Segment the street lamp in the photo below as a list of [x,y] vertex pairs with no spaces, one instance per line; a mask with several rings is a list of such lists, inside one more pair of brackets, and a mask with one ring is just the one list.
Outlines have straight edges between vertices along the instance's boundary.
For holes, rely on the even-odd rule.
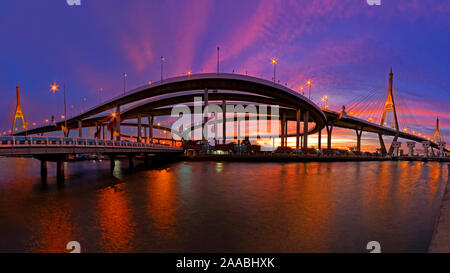
[[309,87],[309,98],[311,101],[311,86],[312,84],[310,79],[309,81],[308,79],[307,84]]
[[67,119],[66,102],[66,87],[65,83],[58,84],[54,83],[51,86],[51,91],[54,93],[59,90],[59,86],[63,85],[64,103],[64,122],[65,130],[63,130],[65,135],[66,136],[67,136],[67,132],[66,134],[67,128]]
[[273,81],[275,84],[276,82],[276,66],[277,60],[276,58],[272,58],[272,62],[274,70]]
[[126,87],[126,81],[127,73],[124,73],[123,76],[123,92],[125,95]]
[[163,63],[165,60],[165,59],[162,55],[161,58],[161,82],[163,79]]
[[102,101],[101,97],[101,94],[103,90],[103,88],[100,88],[99,91],[99,101],[100,105]]

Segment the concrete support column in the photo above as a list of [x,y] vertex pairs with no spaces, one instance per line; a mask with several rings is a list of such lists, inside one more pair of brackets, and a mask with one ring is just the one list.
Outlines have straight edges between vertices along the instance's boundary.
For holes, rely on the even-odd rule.
[[101,125],[102,133],[102,139],[105,140],[106,140],[106,136],[105,125],[103,124]]
[[326,124],[327,136],[327,149],[331,149],[332,132],[333,130],[333,124]]
[[151,142],[153,139],[153,129],[154,117],[155,116],[151,115],[148,117],[149,123],[149,136]]
[[120,127],[121,120],[120,115],[120,105],[117,105],[116,108],[116,134],[117,132],[116,140],[119,141],[121,140],[120,133],[121,132]]
[[222,141],[223,144],[226,144],[226,100],[223,100],[222,103],[223,122],[222,125],[223,129],[222,127],[223,132]]
[[361,152],[361,138],[363,131],[362,129],[356,129],[355,132],[356,130],[357,140],[357,151],[360,152]]
[[388,154],[392,156],[394,152],[394,146],[393,148],[392,143],[396,142],[397,142],[399,136],[397,135],[395,135],[393,141],[391,144]]
[[100,132],[98,122],[95,122],[95,130],[94,137],[95,139],[99,139],[100,137]]
[[307,149],[308,145],[308,133],[309,115],[309,111],[305,111],[304,114],[304,126],[303,135],[304,139],[303,143],[304,149]]
[[142,126],[141,119],[142,121],[141,115],[138,115],[138,119],[137,117],[138,122],[138,126],[137,130],[138,128],[137,141],[139,143],[141,143],[142,137]]
[[[206,115],[203,119],[202,129],[203,143],[205,145],[209,145],[208,142],[208,136],[206,136],[204,135],[204,131],[203,129],[208,120],[208,118]],[[208,93],[208,89],[205,89],[204,92],[204,111],[208,106],[208,100],[209,102]]]
[[300,125],[301,111],[302,110],[298,109],[296,111],[296,146],[297,154],[300,147]]
[[392,144],[393,153],[392,154],[393,156],[398,157],[399,155],[399,150],[401,146],[401,142],[396,141],[395,140]]
[[422,142],[422,144],[424,149],[424,153],[425,157],[429,157],[429,153],[430,143],[429,141],[426,141]]
[[440,142],[438,143],[439,147],[439,157],[443,157],[445,156],[445,152],[444,151],[446,143],[444,142]]
[[147,127],[144,126],[144,142],[147,143]]
[[284,129],[285,127],[285,132],[284,134],[285,138],[285,142],[284,146],[287,147],[288,147],[288,121],[286,118],[285,125]]
[[64,161],[62,160],[57,160],[57,179],[59,182],[64,181],[65,177],[64,176]]
[[409,150],[408,156],[409,155],[411,157],[415,156],[414,155],[415,142],[407,142],[407,146]]
[[80,138],[84,137],[82,135],[82,120],[78,120],[78,124],[79,138]]
[[110,172],[113,173],[115,168],[115,156],[110,156]]
[[321,144],[321,142],[322,130],[319,130],[318,135],[318,149],[321,150],[322,149]]
[[47,161],[43,160],[40,160],[41,166],[41,175],[42,181],[45,181],[47,177],[48,170],[47,169]]
[[384,141],[382,135],[383,134],[378,134],[379,138],[381,153],[384,157],[385,156],[387,152],[386,147],[384,143]]
[[131,155],[128,157],[129,161],[129,168],[130,170],[134,169],[135,165],[134,161],[134,157],[135,156]]
[[285,141],[285,133],[286,117],[286,113],[284,113],[282,114],[281,125],[281,147],[284,147]]

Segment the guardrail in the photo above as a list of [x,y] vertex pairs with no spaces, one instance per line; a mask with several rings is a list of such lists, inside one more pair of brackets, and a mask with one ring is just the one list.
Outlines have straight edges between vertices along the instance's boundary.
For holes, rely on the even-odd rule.
[[175,148],[170,146],[158,144],[139,143],[135,142],[110,140],[94,139],[75,138],[55,137],[31,137],[13,136],[11,137],[0,137],[0,148],[29,147],[88,147],[111,148],[117,147],[124,148],[135,148],[139,149],[146,148]]

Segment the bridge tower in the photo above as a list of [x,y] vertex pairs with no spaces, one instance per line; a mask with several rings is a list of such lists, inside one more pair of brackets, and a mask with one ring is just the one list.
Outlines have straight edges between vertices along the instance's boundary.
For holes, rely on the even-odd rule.
[[433,137],[433,141],[436,143],[442,142],[442,139],[439,128],[439,118],[437,118],[436,123],[436,129]]
[[15,113],[12,127],[11,134],[11,135],[14,134],[15,128],[16,123],[17,119],[21,119],[23,123],[24,128],[27,129],[28,126],[26,122],[25,121],[22,110],[20,102],[20,94],[19,89],[19,85],[17,82],[16,91],[16,97],[17,101]]
[[[394,138],[393,143],[397,141],[399,134],[399,127],[396,110],[393,94],[393,75],[392,68],[390,69],[389,78],[389,84],[388,93],[383,112],[381,120],[380,125],[383,126],[385,125],[386,115],[388,111],[392,111],[394,118],[395,127],[396,131],[396,134]],[[379,134],[380,144],[382,153],[386,155],[386,148],[381,134]],[[394,148],[391,144],[389,151],[389,156],[393,153]]]

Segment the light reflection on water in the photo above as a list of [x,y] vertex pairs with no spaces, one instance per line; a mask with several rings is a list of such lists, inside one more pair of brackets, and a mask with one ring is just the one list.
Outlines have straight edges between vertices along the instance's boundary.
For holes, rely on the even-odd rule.
[[73,240],[79,241],[84,252],[134,252],[138,251],[163,252],[363,252],[368,241],[379,241],[384,252],[415,251],[426,251],[431,237],[443,190],[448,177],[446,164],[415,162],[350,162],[328,163],[285,163],[179,162],[157,169],[142,168],[132,173],[118,163],[112,177],[109,173],[109,162],[69,162],[66,167],[67,180],[63,187],[58,187],[53,176],[56,172],[53,165],[49,165],[49,184],[42,187],[39,174],[39,161],[31,159],[0,159],[0,251],[65,252],[66,243]]

